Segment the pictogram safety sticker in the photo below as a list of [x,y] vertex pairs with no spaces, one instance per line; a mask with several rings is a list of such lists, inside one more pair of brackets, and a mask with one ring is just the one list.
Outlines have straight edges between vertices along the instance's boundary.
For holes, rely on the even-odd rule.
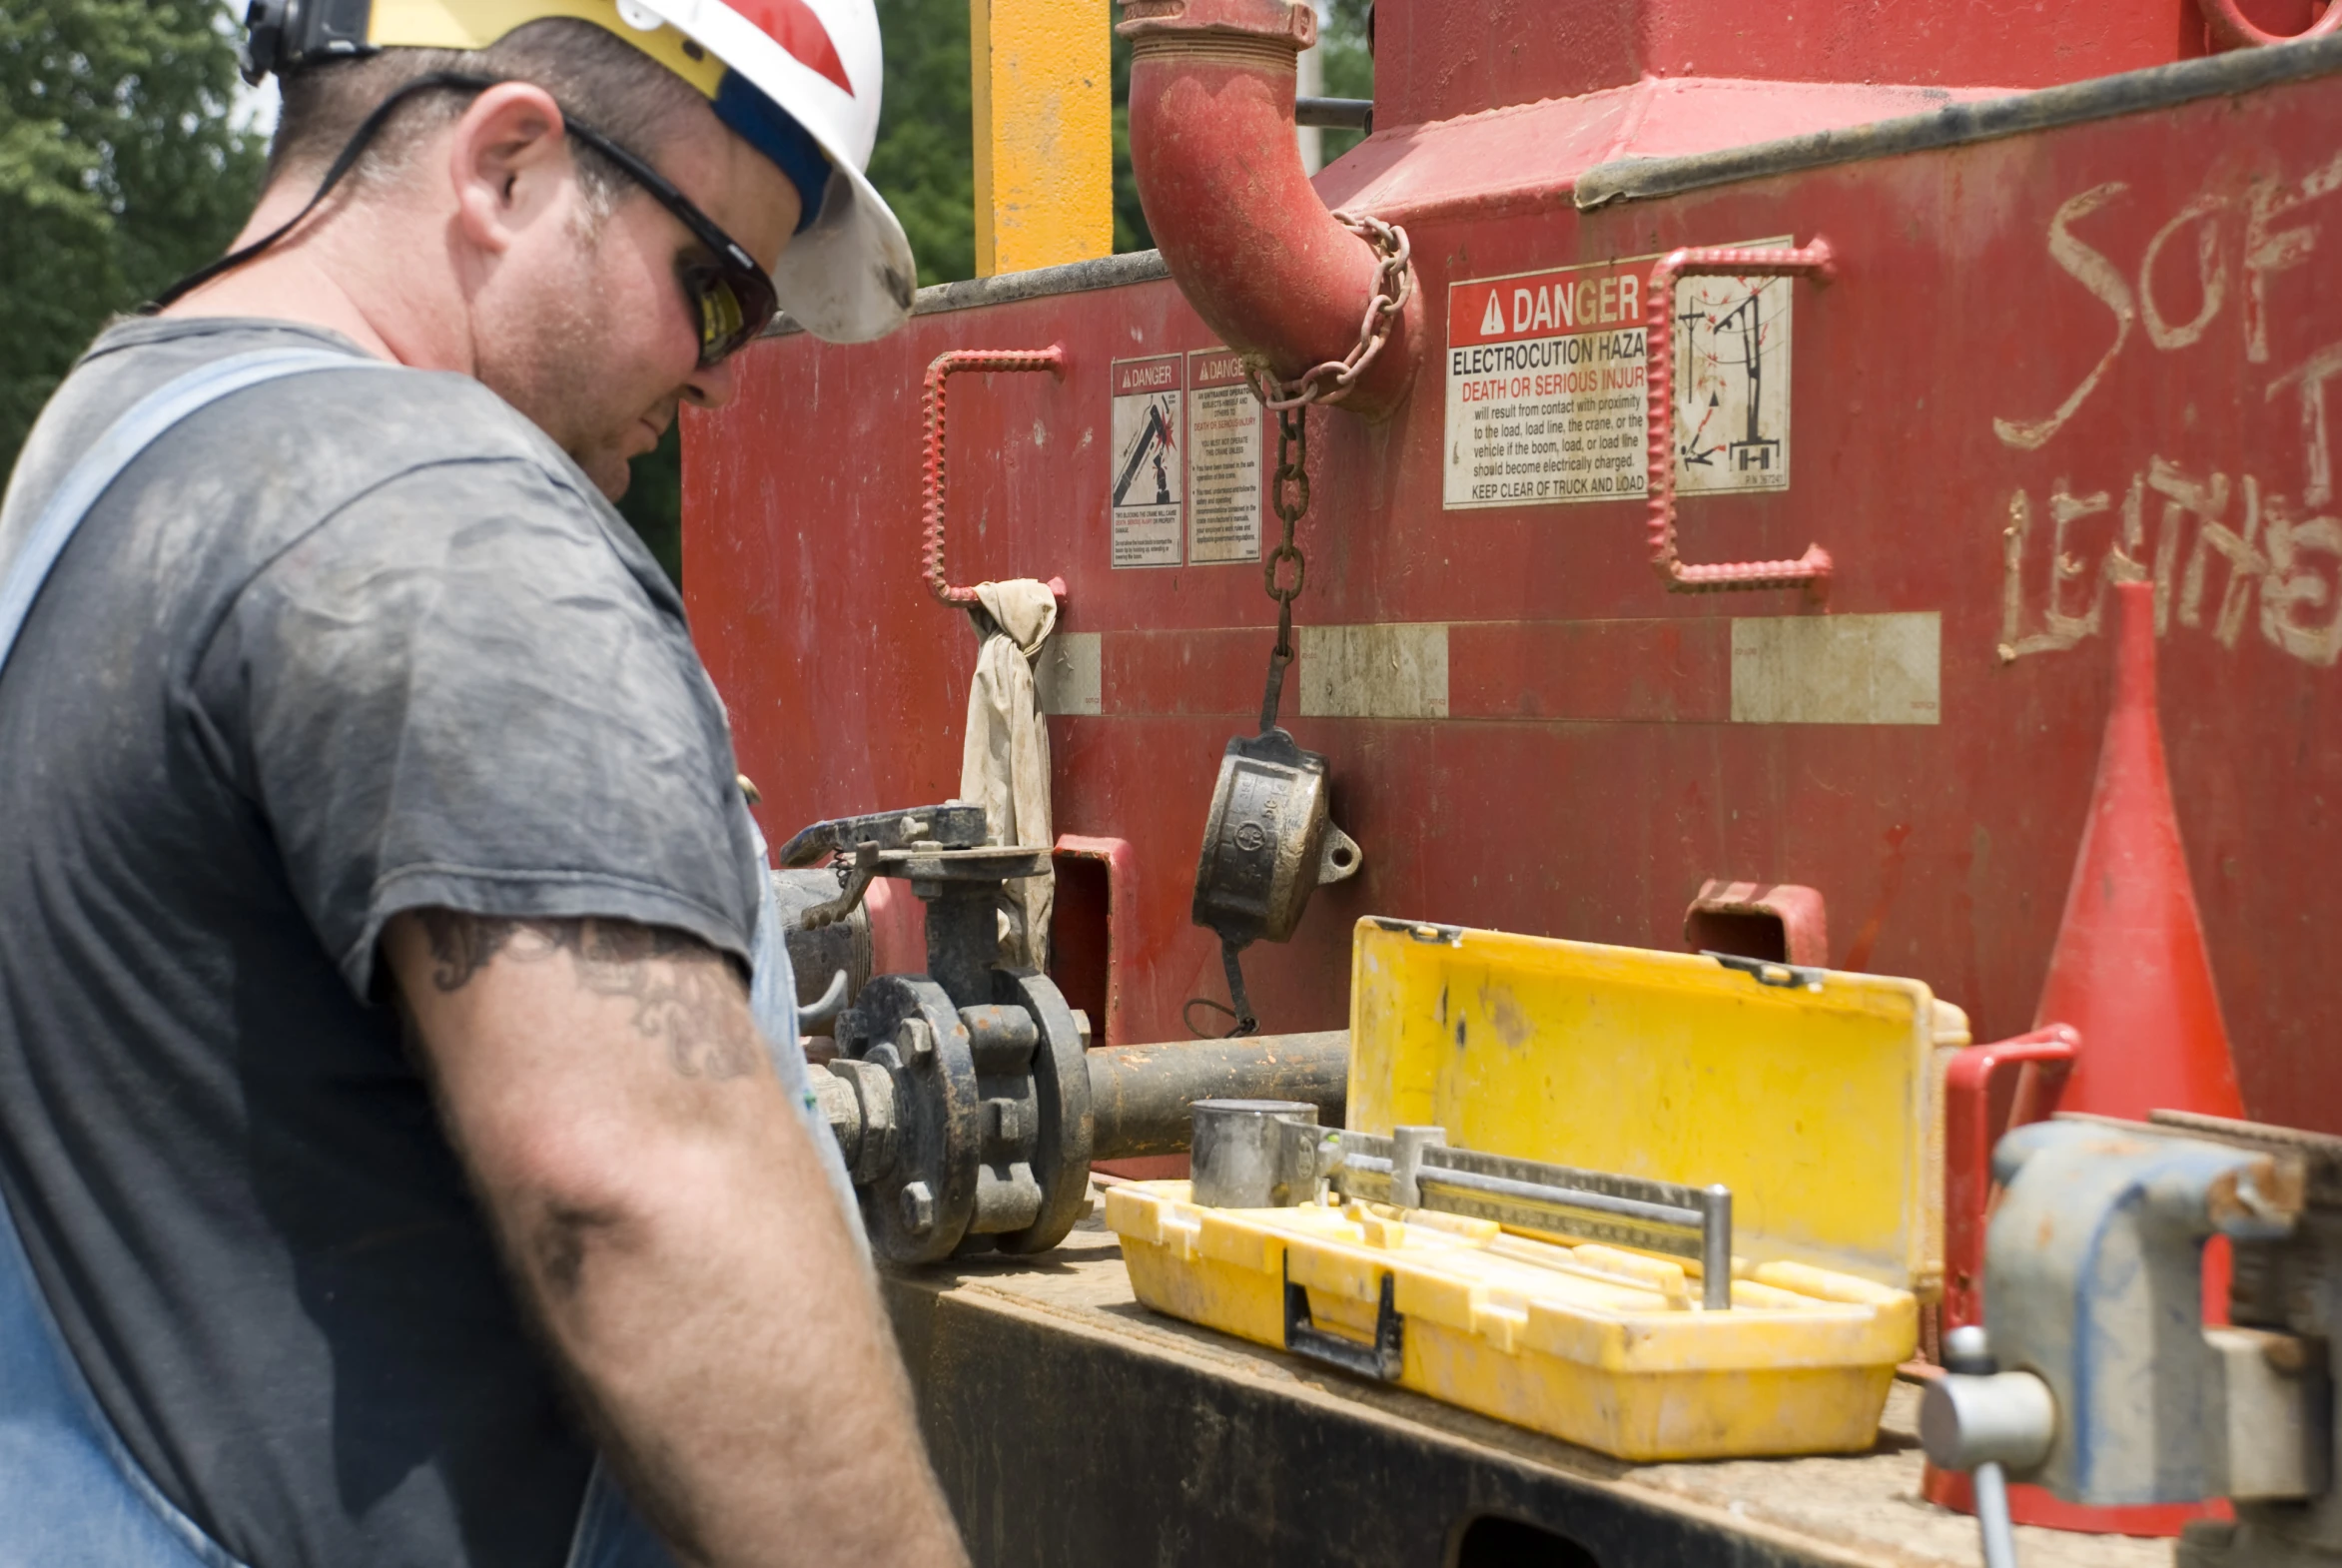
[[[1648,473],[1648,332],[1670,330],[1676,355],[1674,459],[1678,492],[1772,491],[1788,487],[1792,280],[1782,277],[1678,279],[1665,321],[1645,294],[1655,255],[1451,284],[1449,291],[1443,505],[1452,508],[1553,504],[1643,497]],[[1788,245],[1787,238],[1748,244]]]
[[1112,556],[1113,567],[1178,566],[1183,562],[1184,480],[1184,355],[1175,353],[1113,362],[1110,429]]

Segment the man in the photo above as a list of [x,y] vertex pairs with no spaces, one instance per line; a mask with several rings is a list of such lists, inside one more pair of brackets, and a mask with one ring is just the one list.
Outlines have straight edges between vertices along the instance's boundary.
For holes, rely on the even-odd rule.
[[[20,458],[0,520],[0,572],[37,557],[64,512],[72,531],[0,656],[0,1564],[590,1564],[657,1560],[617,1486],[683,1563],[964,1562],[913,1425],[905,1377],[811,1126],[781,1086],[749,1007],[761,850],[737,789],[725,716],[687,642],[679,600],[606,502],[685,402],[716,407],[734,395],[732,353],[782,305],[830,338],[874,337],[903,319],[911,271],[899,229],[859,172],[876,125],[877,28],[868,0],[697,2],[683,32],[653,0],[262,0],[252,50],[286,77],[270,180],[239,250],[145,319],[109,328],[56,394]],[[92,505],[69,503],[134,407],[191,371],[290,347],[319,359],[149,430]]]

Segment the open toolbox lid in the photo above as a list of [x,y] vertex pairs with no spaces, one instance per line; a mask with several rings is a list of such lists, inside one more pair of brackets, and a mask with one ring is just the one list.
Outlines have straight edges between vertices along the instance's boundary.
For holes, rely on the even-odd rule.
[[1700,1185],[1720,1181],[1734,1191],[1734,1254],[1751,1262],[1800,1261],[1935,1296],[1942,1279],[1941,1054],[1967,1043],[1965,1015],[1910,980],[1369,918],[1359,921],[1353,947],[1347,1125],[1382,1136],[1401,1124],[1441,1126],[1452,1144],[1495,1154]]

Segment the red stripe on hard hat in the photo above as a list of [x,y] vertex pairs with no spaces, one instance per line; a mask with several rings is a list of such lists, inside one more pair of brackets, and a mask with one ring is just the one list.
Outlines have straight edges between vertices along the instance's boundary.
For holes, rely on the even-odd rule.
[[806,0],[730,0],[731,7],[802,63],[853,96],[854,90],[830,35]]

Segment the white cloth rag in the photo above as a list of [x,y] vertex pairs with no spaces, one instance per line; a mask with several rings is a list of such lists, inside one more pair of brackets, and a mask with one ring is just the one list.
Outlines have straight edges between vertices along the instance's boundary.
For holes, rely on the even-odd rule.
[[[1059,605],[1048,584],[1031,579],[979,583],[974,590],[990,623],[978,616],[978,626],[987,633],[980,649],[969,700],[959,798],[985,806],[990,843],[1053,847],[1048,735],[1037,707],[1033,662],[1055,625]],[[1003,964],[1046,970],[1055,873],[1049,870],[1005,884],[1002,896],[1000,951]]]

